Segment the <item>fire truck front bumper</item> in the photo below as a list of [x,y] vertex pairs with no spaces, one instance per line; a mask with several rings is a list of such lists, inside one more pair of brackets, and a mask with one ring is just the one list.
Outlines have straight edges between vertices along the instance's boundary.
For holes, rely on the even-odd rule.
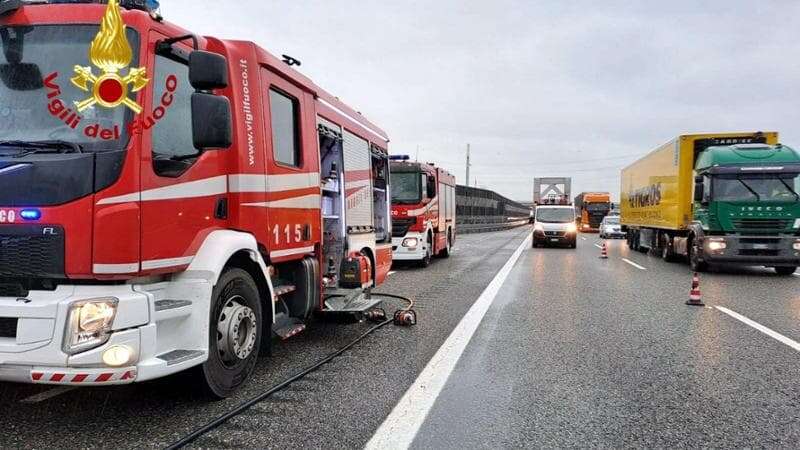
[[409,232],[403,237],[396,237],[392,239],[392,247],[393,253],[391,258],[395,261],[419,261],[425,258],[427,250],[427,241],[423,233]]
[[152,294],[138,291],[131,285],[76,286],[62,285],[51,291],[31,291],[24,297],[0,297],[0,381],[62,385],[100,385],[125,384],[155,377],[150,370],[156,360],[156,325],[152,323],[153,307]]

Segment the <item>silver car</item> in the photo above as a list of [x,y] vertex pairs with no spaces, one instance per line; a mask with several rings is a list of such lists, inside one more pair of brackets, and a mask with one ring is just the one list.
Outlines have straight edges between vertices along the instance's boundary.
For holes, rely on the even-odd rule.
[[626,238],[626,233],[621,230],[620,220],[620,216],[611,216],[609,215],[604,218],[601,223],[599,229],[599,237],[603,239],[616,238]]

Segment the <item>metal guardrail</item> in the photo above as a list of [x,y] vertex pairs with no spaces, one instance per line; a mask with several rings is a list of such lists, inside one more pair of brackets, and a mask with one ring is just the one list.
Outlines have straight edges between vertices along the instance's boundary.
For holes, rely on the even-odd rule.
[[530,212],[530,208],[489,190],[458,185],[456,189],[456,203],[457,209],[456,213],[457,227],[459,233],[474,233],[496,231],[508,229],[523,225],[528,223]]
[[457,226],[458,233],[463,234],[482,233],[487,232],[502,231],[530,224],[528,220],[518,221],[505,223],[485,224],[462,224]]

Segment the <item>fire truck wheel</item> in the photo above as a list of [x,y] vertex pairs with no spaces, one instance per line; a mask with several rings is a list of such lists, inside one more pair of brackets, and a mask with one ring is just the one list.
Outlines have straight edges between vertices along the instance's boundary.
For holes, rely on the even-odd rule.
[[452,242],[452,231],[448,230],[446,246],[441,252],[440,255],[443,258],[447,258],[451,255],[453,243]]
[[246,382],[255,367],[260,348],[262,329],[262,309],[257,286],[250,275],[246,271],[234,268],[226,270],[221,276],[212,294],[209,337],[209,358],[200,368],[201,381],[208,395],[214,398],[227,398]]
[[432,239],[430,235],[428,235],[426,249],[426,253],[424,257],[420,262],[420,266],[424,268],[428,267],[431,263],[432,258],[433,244]]

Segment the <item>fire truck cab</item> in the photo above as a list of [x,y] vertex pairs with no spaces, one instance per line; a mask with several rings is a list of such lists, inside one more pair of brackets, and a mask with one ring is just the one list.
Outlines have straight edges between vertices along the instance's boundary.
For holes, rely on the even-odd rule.
[[452,252],[456,237],[456,214],[455,177],[442,169],[429,164],[408,161],[409,156],[391,156],[392,238],[393,260],[400,261],[417,261],[423,266],[428,266],[433,256],[448,257]]
[[0,360],[0,380],[63,385],[123,384],[148,380],[191,369],[211,396],[227,397],[249,378],[259,353],[268,352],[273,341],[301,333],[313,312],[361,312],[377,303],[363,292],[383,282],[391,265],[388,138],[382,130],[294,69],[297,59],[278,59],[253,43],[198,36],[165,21],[142,0],[114,0],[76,3],[0,0]]

